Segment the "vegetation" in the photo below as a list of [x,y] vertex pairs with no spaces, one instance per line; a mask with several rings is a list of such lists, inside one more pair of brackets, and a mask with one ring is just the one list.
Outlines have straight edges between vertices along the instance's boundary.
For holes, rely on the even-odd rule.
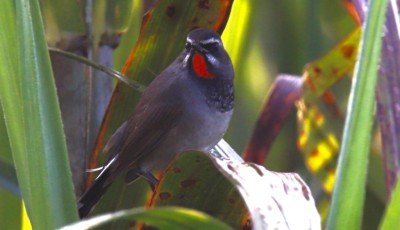
[[[396,182],[398,155],[397,106],[397,87],[398,25],[395,1],[373,1],[366,7],[366,1],[290,1],[241,0],[203,1],[161,0],[154,7],[150,1],[119,0],[115,1],[96,1],[6,0],[0,10],[0,50],[0,225],[6,229],[24,229],[87,228],[107,223],[104,228],[124,229],[136,221],[165,229],[212,228],[225,229],[269,226],[275,219],[264,220],[252,212],[251,203],[263,204],[269,197],[255,196],[243,197],[241,191],[257,191],[251,187],[268,177],[261,164],[271,171],[299,173],[310,188],[322,220],[322,228],[332,229],[394,229],[398,222],[400,187]],[[193,152],[183,154],[161,175],[162,179],[154,195],[144,180],[128,186],[121,179],[112,186],[87,221],[79,221],[76,209],[76,199],[93,179],[96,172],[87,173],[87,169],[102,166],[104,144],[119,125],[128,117],[145,86],[174,59],[183,47],[186,34],[195,27],[208,27],[220,32],[234,63],[236,95],[235,113],[225,140],[247,161],[259,164],[241,168],[234,172],[246,179],[240,180],[223,168],[230,162],[214,160]],[[115,75],[112,69],[119,70],[128,78],[123,82],[98,69],[99,64]],[[87,58],[94,69],[85,61],[54,51],[49,52],[49,46]],[[245,178],[249,168],[264,175],[252,184]],[[289,212],[272,210],[276,216],[292,224]],[[296,210],[308,193],[306,188],[302,198],[293,199],[292,210]],[[306,218],[319,221],[310,211],[299,212]],[[117,212],[112,216],[97,216],[126,208],[130,210]],[[230,148],[223,144],[216,153],[222,154]],[[312,210],[313,202],[305,203],[304,209]],[[147,10],[151,12],[142,17]]]

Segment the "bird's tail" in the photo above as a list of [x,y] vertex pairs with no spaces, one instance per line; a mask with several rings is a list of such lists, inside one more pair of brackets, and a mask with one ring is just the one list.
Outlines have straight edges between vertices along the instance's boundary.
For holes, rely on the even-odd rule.
[[78,202],[79,215],[81,219],[86,217],[93,208],[101,198],[109,186],[111,185],[110,180],[110,168],[106,168],[101,173],[96,179],[92,185],[81,197]]

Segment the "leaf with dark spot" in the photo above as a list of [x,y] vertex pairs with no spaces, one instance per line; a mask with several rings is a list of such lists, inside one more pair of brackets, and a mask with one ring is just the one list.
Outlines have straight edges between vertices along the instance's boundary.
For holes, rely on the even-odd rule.
[[[247,208],[242,198],[237,192],[233,185],[219,172],[205,154],[196,152],[189,152],[181,154],[174,163],[170,166],[165,175],[161,180],[155,194],[152,197],[147,203],[149,207],[168,206],[180,206],[195,209],[216,217],[236,229],[242,229],[241,225],[248,217]],[[181,170],[179,174],[174,173],[175,167]],[[168,199],[164,199],[166,191],[168,194]]]
[[194,179],[188,179],[186,180],[182,180],[180,183],[180,185],[183,187],[181,188],[186,188],[190,187],[195,186],[198,180]]
[[321,181],[322,186],[328,193],[332,191],[335,178],[336,160],[337,162],[339,147],[339,139],[343,125],[342,113],[336,103],[335,95],[329,89],[347,74],[351,72],[355,63],[356,59],[358,43],[360,38],[360,27],[356,30],[325,55],[319,59],[308,64],[305,69],[303,74],[304,82],[302,99],[297,103],[299,130],[298,146],[305,159],[305,163],[311,172],[316,175]]
[[170,199],[172,197],[171,193],[167,192],[163,192],[159,194],[159,198],[164,201]]
[[304,99],[308,102],[314,102],[326,92],[330,87],[353,69],[356,59],[358,43],[360,38],[361,30],[358,28],[341,42],[338,46],[333,48],[331,51],[319,59],[306,65],[303,75],[304,79],[303,92]]

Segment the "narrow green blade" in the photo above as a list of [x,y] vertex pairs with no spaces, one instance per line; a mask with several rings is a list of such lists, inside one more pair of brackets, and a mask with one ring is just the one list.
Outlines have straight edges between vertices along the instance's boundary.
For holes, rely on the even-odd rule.
[[1,27],[8,32],[0,34],[0,62],[2,63],[0,71],[0,97],[3,109],[12,152],[22,196],[26,204],[27,210],[34,229],[53,229],[77,219],[75,200],[67,158],[67,154],[60,114],[43,28],[38,2],[34,0],[20,0],[15,2],[11,1],[5,1],[0,10],[1,19],[7,15],[6,21],[0,20]]
[[359,58],[355,68],[353,83],[349,101],[348,112],[346,119],[344,132],[337,171],[337,180],[334,186],[332,203],[327,224],[327,229],[360,229],[362,221],[362,215],[365,192],[366,179],[373,118],[375,95],[379,58],[380,58],[383,26],[387,4],[387,0],[380,1],[370,1],[368,13],[362,36]]
[[142,221],[145,223],[158,228],[159,229],[168,229],[183,230],[190,229],[194,230],[209,229],[214,229],[227,230],[231,229],[228,225],[203,213],[190,209],[175,207],[164,207],[160,208],[149,209],[139,208],[126,211],[121,211],[110,214],[102,215],[67,226],[62,228],[62,230],[87,229],[99,226],[112,221],[124,219],[128,221]]
[[380,227],[381,230],[386,230],[397,229],[399,225],[400,202],[400,182],[397,182],[397,184],[394,189],[392,195],[391,199],[387,208]]

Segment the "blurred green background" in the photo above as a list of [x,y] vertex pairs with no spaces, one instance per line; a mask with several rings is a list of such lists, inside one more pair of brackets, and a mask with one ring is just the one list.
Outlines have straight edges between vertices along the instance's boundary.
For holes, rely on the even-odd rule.
[[[239,153],[243,152],[249,140],[272,83],[279,73],[286,73],[301,76],[305,65],[310,62],[321,57],[333,48],[356,28],[357,24],[346,10],[344,0],[321,0],[317,1],[309,0],[234,0],[233,6],[230,17],[222,37],[225,45],[232,58],[236,74],[235,84],[236,90],[235,112],[228,132],[225,137],[228,143]],[[318,180],[307,170],[300,152],[297,147],[298,129],[296,111],[294,108],[269,152],[265,165],[268,170],[283,172],[298,172],[311,188],[317,204],[323,218],[328,210],[328,203],[329,197],[322,190]],[[376,229],[379,223],[385,203],[383,172],[380,157],[372,153],[369,178],[369,188],[367,192],[363,229]],[[137,0],[132,4],[133,12],[127,31],[121,31],[116,27],[116,32],[122,34],[121,42],[111,55],[114,69],[122,71],[125,63],[137,40],[143,15],[156,0]],[[64,18],[66,27],[77,34],[83,33],[82,22],[83,18],[74,17],[68,18],[71,12],[51,11],[52,7],[46,7],[56,2],[41,0],[42,13],[48,17],[55,17]],[[349,91],[350,81],[346,77],[332,88],[340,108],[344,113]],[[58,38],[51,24],[46,24],[46,33],[49,45]],[[94,15],[94,25],[98,21],[103,20],[105,16]],[[379,135],[375,135],[374,142],[379,146]],[[93,30],[95,34],[105,28],[98,28]],[[379,148],[373,148],[374,152],[379,152]],[[8,194],[0,189],[0,193]],[[106,2],[98,0],[97,3]],[[48,36],[50,33],[56,37]],[[73,25],[79,25],[75,29]]]

